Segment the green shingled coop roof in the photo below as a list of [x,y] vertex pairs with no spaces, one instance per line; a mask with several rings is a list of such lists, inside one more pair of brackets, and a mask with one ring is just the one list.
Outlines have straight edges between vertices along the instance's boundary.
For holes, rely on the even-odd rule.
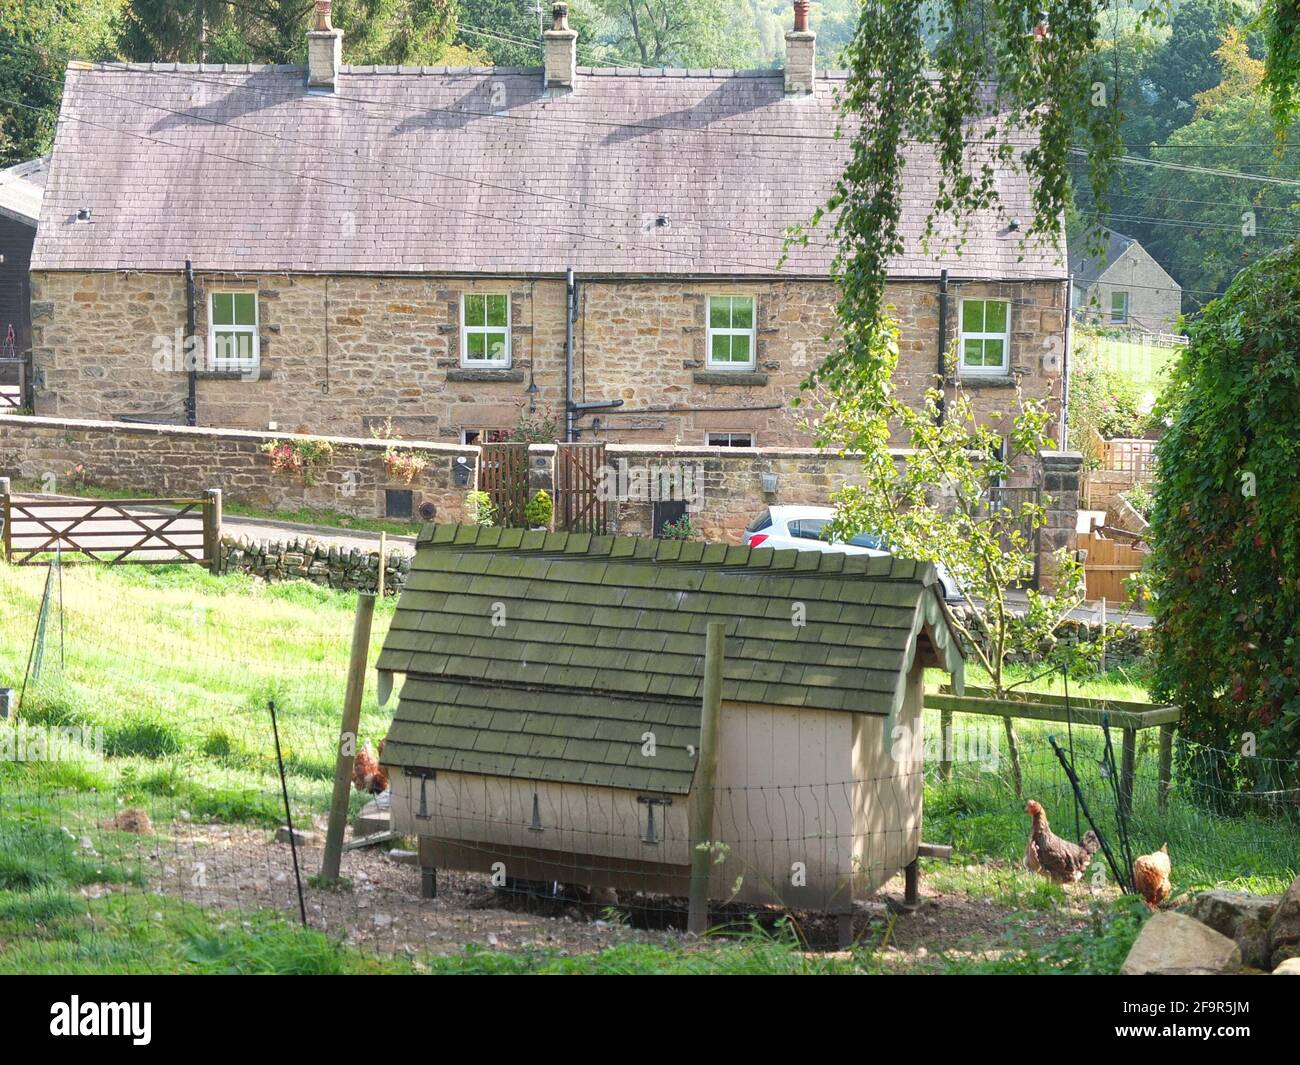
[[[727,623],[723,700],[798,708],[815,708],[885,715],[898,709],[915,656],[947,670],[960,690],[964,660],[948,620],[933,566],[895,558],[466,526],[429,526],[424,529],[377,667],[407,676],[383,756],[388,765],[686,793],[694,765],[686,749],[698,736],[705,631],[711,620]],[[656,758],[641,755],[641,736],[649,730],[656,737]],[[791,623],[799,609],[805,624]]]

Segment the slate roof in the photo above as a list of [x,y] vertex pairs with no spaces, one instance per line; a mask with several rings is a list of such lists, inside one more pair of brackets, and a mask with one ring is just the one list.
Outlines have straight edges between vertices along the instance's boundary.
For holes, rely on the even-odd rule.
[[[180,270],[188,257],[198,270],[562,275],[567,266],[587,275],[765,276],[776,273],[787,225],[809,222],[844,166],[849,140],[833,139],[840,74],[821,75],[811,97],[786,98],[780,71],[579,70],[577,92],[547,97],[539,70],[343,67],[335,95],[307,94],[301,67],[72,63],[68,71],[33,270]],[[934,156],[916,149],[907,155],[903,216],[905,250],[890,263],[894,277],[934,277],[945,267],[956,277],[1065,278],[1063,245],[1043,248],[1006,226],[1007,218],[1032,214],[1027,180],[1003,163],[995,163],[1005,216],[984,212],[973,219],[965,253],[929,256],[919,247],[924,218],[933,197]],[[784,265],[783,275],[826,277],[833,249],[825,226]],[[82,208],[91,210],[91,222],[74,221]]]
[[[698,737],[705,626],[719,620],[727,623],[724,700],[888,715],[900,706],[907,673],[922,645],[962,684],[963,658],[949,626],[932,565],[891,558],[618,537],[432,525],[424,530],[376,668],[407,674],[383,756],[386,764],[675,791],[688,791],[692,764],[684,748]],[[640,754],[640,736],[655,731],[659,755],[651,762]],[[805,625],[792,624],[793,604],[803,603]]]
[[1085,242],[1079,241],[1070,251],[1068,261],[1069,269],[1075,284],[1087,287],[1096,282],[1137,240],[1103,226],[1105,241],[1100,256],[1088,255]]
[[40,216],[44,188],[48,171],[49,157],[44,156],[15,165],[0,171],[0,215],[35,228]]

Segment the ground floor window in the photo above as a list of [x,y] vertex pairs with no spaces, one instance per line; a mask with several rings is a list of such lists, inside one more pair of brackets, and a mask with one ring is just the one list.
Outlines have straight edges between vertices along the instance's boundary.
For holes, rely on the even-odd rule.
[[476,429],[462,429],[461,434],[461,443],[465,445],[478,445],[507,442],[511,435],[510,430],[502,429],[474,428]]

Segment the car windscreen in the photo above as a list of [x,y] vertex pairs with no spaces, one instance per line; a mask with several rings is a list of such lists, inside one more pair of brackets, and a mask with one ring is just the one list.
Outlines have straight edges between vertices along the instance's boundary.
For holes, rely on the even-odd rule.
[[749,533],[757,532],[772,525],[771,511],[765,510],[745,527],[745,531]]

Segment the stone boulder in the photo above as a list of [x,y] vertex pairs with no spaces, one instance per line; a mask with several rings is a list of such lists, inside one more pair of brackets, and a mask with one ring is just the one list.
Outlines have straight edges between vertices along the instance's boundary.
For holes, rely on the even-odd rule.
[[1143,928],[1121,968],[1122,975],[1153,975],[1227,974],[1239,972],[1242,965],[1241,950],[1234,941],[1195,919],[1177,912],[1162,912],[1154,914]]
[[1268,970],[1272,968],[1269,924],[1279,904],[1280,896],[1258,896],[1245,893],[1214,890],[1204,892],[1196,897],[1186,911],[1190,916],[1237,943],[1241,950],[1243,964],[1256,969]]
[[1273,971],[1273,975],[1295,975],[1300,976],[1300,958],[1292,958],[1284,961],[1276,968]]
[[1279,902],[1268,927],[1268,935],[1271,954],[1271,968],[1276,968],[1289,959],[1300,958],[1300,875],[1292,883]]

